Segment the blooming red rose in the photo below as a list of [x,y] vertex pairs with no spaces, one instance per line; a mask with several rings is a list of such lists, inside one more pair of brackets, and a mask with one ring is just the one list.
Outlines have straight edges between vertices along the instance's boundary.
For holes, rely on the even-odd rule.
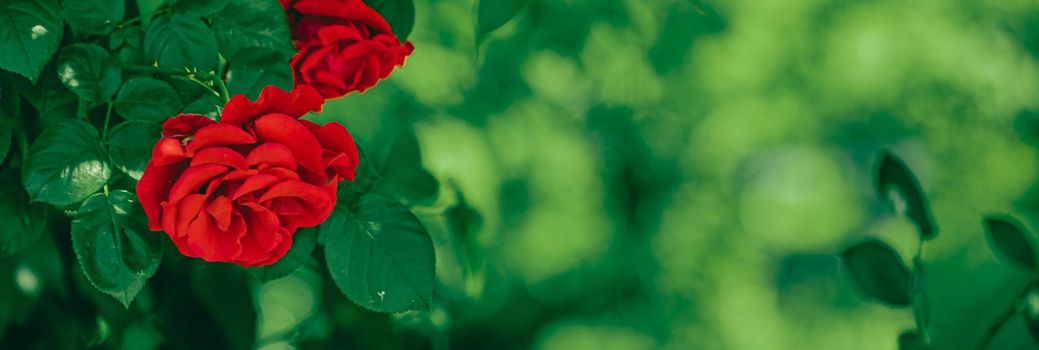
[[148,218],[150,229],[165,231],[183,255],[201,258],[207,261],[229,262],[245,266],[268,265],[282,258],[290,247],[297,228],[315,226],[323,222],[335,206],[337,184],[343,180],[353,181],[358,163],[358,153],[352,137],[344,127],[334,122],[322,126],[298,118],[308,112],[321,110],[323,98],[311,87],[301,86],[288,93],[268,85],[254,103],[240,95],[235,96],[224,106],[219,123],[200,115],[182,114],[167,120],[163,126],[162,137],[153,148],[152,157],[135,189]]
[[400,43],[388,24],[379,13],[369,7],[361,0],[280,0],[287,12],[297,51],[291,62],[294,72],[295,84],[313,86],[326,98],[336,98],[354,91],[363,92],[388,76],[395,68],[404,64],[405,59],[414,49],[410,42]]

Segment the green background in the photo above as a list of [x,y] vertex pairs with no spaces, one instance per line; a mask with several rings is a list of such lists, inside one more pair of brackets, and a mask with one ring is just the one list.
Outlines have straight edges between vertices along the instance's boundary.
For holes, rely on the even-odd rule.
[[[127,315],[117,303],[97,294],[97,309],[57,303],[42,307],[97,326],[79,337],[105,339],[101,347],[148,348],[160,342],[176,349],[197,342],[215,347],[279,349],[293,348],[634,349],[895,349],[898,332],[914,327],[913,314],[864,299],[845,276],[836,254],[866,237],[881,237],[906,257],[916,252],[916,232],[910,220],[894,216],[874,195],[871,177],[882,149],[900,155],[916,173],[929,200],[940,232],[924,249],[931,338],[935,349],[969,348],[1030,276],[1001,262],[987,246],[981,217],[991,213],[1012,213],[1032,228],[1036,222],[1037,136],[1039,129],[1039,5],[1033,1],[647,0],[531,0],[519,16],[478,43],[472,0],[418,0],[412,41],[416,47],[405,66],[372,90],[332,101],[312,120],[343,122],[382,169],[392,192],[402,194],[431,231],[437,251],[437,289],[431,311],[379,316],[349,304],[314,264],[275,282],[234,282],[228,266],[168,258]],[[47,275],[58,275],[54,243],[47,243],[0,265],[9,283],[0,283],[0,294],[32,299],[48,297]],[[1019,316],[998,334],[992,349],[1038,349]],[[30,317],[27,325],[7,327],[0,340],[62,326]],[[108,328],[121,318],[164,322],[134,322],[113,334]],[[150,305],[167,305],[170,313],[141,313]],[[19,307],[10,302],[0,305],[0,316]],[[462,222],[464,235],[442,228]],[[461,197],[472,211],[457,216]],[[177,268],[194,263],[190,274]],[[414,167],[420,159],[428,174]]]
[[[908,257],[916,250],[916,234],[910,221],[894,216],[874,198],[871,182],[879,151],[887,149],[903,157],[916,173],[930,201],[941,234],[924,249],[934,347],[947,350],[971,346],[1027,277],[996,259],[985,240],[981,217],[989,213],[1011,213],[1031,223],[1037,170],[1035,139],[1039,5],[1031,1],[645,1],[641,0],[535,1],[478,48],[474,43],[471,1],[417,1],[414,52],[403,69],[372,91],[329,103],[321,118],[343,120],[367,148],[386,139],[371,128],[397,118],[414,123],[425,164],[442,184],[455,183],[485,219],[478,241],[486,260],[481,289],[466,289],[467,276],[438,245],[438,274],[443,304],[433,312],[455,347],[582,348],[895,349],[897,333],[914,325],[911,313],[864,300],[845,277],[835,254],[848,245],[869,236],[882,237]],[[1036,348],[1019,318],[999,333],[993,348]]]

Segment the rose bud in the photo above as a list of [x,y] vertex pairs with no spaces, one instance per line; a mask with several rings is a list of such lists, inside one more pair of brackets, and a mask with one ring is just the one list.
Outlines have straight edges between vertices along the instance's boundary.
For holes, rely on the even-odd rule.
[[299,118],[309,112],[321,110],[323,100],[319,93],[307,86],[301,86],[288,93],[268,85],[254,103],[242,95],[233,96],[225,106],[218,123],[202,115],[180,114],[166,121],[163,126],[162,137],[153,148],[152,157],[136,187],[136,191],[153,231],[164,231],[183,255],[213,262],[226,262],[247,266],[260,266],[274,263],[285,255],[298,228],[316,226],[323,222],[334,208],[338,183],[343,180],[353,181],[358,163],[357,149],[349,132],[340,124],[333,122],[321,126]]

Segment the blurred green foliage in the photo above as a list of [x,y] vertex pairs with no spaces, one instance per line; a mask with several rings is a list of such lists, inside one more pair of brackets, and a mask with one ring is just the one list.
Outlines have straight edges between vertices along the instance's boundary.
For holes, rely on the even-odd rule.
[[[871,176],[884,149],[898,153],[918,176],[941,232],[925,249],[931,342],[936,349],[958,349],[975,342],[1029,276],[1001,263],[986,245],[982,218],[989,213],[1010,213],[1036,228],[1039,112],[1039,4],[1026,0],[977,1],[705,0],[531,0],[514,19],[478,42],[473,0],[418,0],[412,40],[417,48],[404,68],[369,92],[332,101],[312,120],[344,122],[384,178],[383,189],[405,199],[428,227],[437,249],[437,289],[430,312],[378,316],[347,302],[313,261],[289,277],[266,282],[242,281],[242,290],[213,288],[241,276],[225,271],[231,267],[170,258],[140,296],[131,317],[100,295],[89,304],[47,305],[63,312],[81,309],[99,325],[79,338],[96,339],[112,324],[122,347],[248,347],[253,338],[258,348],[657,349],[895,349],[899,332],[913,326],[913,315],[865,300],[841,271],[837,254],[850,243],[874,236],[891,243],[903,257],[914,256],[917,236],[913,221],[892,215],[874,196]],[[86,282],[61,280],[54,254],[69,256],[67,244],[44,238],[38,247],[0,265],[0,275],[15,279],[1,285],[0,320],[49,295],[63,295]],[[1020,319],[997,333],[992,349],[1038,348]],[[40,327],[58,327],[41,314],[0,334],[10,343]],[[164,322],[128,322],[156,317]]]
[[[370,153],[380,153],[389,137],[374,130],[394,119],[414,124],[425,164],[443,188],[456,189],[483,218],[474,238],[482,262],[475,268],[455,256],[468,247],[438,245],[439,296],[446,324],[439,326],[453,348],[578,348],[894,349],[898,332],[913,325],[912,315],[863,300],[841,271],[836,254],[851,242],[875,236],[893,243],[903,256],[913,257],[917,240],[913,222],[891,215],[874,197],[871,177],[885,148],[900,154],[918,174],[942,233],[924,251],[932,313],[930,329],[936,349],[955,349],[974,342],[1027,277],[1000,263],[985,243],[982,216],[995,212],[1013,213],[1035,224],[1036,149],[1039,35],[1039,5],[1029,1],[687,1],[533,1],[512,21],[475,47],[471,1],[417,1],[416,50],[405,68],[372,92],[332,102],[320,117],[344,121]],[[992,348],[1018,348],[1033,343],[1021,321],[1002,330]]]

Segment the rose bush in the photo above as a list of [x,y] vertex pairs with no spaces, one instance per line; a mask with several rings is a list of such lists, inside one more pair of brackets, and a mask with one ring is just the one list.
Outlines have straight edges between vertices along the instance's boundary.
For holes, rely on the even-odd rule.
[[154,146],[151,159],[136,187],[137,194],[148,218],[150,230],[164,230],[183,255],[211,261],[228,262],[246,266],[270,265],[285,255],[298,228],[316,226],[323,222],[334,208],[338,183],[343,180],[353,181],[358,163],[358,152],[350,134],[342,125],[334,122],[321,126],[298,118],[307,113],[319,111],[324,103],[321,94],[307,86],[299,86],[289,93],[274,87],[266,87],[254,103],[242,95],[235,96],[225,105],[218,123],[202,115],[180,114],[163,123],[162,138]]
[[297,51],[291,61],[296,85],[311,85],[326,98],[337,98],[355,91],[363,92],[375,85],[379,80],[387,78],[395,68],[404,64],[406,58],[414,49],[410,42],[401,43],[385,19],[377,12],[360,0],[280,0],[288,19]]

